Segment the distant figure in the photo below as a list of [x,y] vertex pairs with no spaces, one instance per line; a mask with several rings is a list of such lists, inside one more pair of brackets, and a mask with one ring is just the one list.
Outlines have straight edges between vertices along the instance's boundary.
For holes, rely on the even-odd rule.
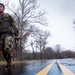
[[0,50],[2,51],[3,55],[3,56],[5,59],[7,63],[8,64],[4,67],[7,67],[12,66],[12,61],[11,60],[12,54],[11,53],[12,51],[14,38],[13,35],[15,35],[15,39],[18,38],[19,32],[15,25],[15,22],[12,16],[7,13],[4,13],[5,8],[4,4],[0,3]]

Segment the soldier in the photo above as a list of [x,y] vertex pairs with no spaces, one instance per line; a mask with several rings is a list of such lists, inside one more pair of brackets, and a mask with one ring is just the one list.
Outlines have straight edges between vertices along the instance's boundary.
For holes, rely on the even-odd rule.
[[15,39],[19,37],[18,36],[19,33],[15,25],[15,22],[12,16],[7,13],[4,13],[5,8],[4,4],[0,3],[0,50],[2,50],[3,56],[5,59],[7,63],[8,64],[4,67],[8,67],[12,65],[11,56],[12,58],[11,52],[12,52],[14,37],[13,36],[15,33]]

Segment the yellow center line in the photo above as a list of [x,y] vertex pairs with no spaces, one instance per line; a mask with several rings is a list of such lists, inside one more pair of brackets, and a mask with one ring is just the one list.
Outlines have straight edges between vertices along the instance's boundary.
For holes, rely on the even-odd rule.
[[74,75],[74,73],[69,70],[69,69],[62,65],[61,65],[59,61],[57,61],[58,64],[63,73],[63,75]]
[[47,75],[48,72],[51,68],[55,62],[55,59],[54,61],[42,70],[35,75]]

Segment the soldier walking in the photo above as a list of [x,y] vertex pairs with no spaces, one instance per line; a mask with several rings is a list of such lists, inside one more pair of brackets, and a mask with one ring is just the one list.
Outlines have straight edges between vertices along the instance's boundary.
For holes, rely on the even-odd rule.
[[11,62],[12,55],[11,54],[13,46],[14,37],[13,36],[15,33],[15,39],[18,38],[19,33],[17,27],[16,29],[14,18],[10,15],[8,13],[4,13],[5,8],[4,4],[0,3],[0,50],[2,51],[4,59],[6,60],[7,64],[5,67],[9,67],[12,66],[12,60]]

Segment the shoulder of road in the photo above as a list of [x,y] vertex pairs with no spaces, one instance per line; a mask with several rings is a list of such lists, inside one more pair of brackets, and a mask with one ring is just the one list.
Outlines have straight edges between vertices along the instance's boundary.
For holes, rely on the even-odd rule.
[[[18,61],[14,60],[16,61],[12,61],[12,64],[21,63],[29,62],[33,60],[26,60]],[[0,61],[0,65],[2,65],[6,64],[6,61]]]

